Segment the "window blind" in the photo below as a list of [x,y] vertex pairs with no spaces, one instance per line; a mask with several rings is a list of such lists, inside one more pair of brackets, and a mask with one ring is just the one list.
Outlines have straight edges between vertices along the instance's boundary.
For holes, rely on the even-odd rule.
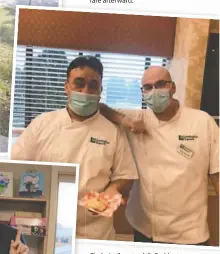
[[13,124],[13,128],[25,128],[31,121],[35,117],[44,112],[52,111],[66,106],[66,96],[64,92],[64,85],[66,78],[66,71],[69,63],[75,58],[81,55],[92,55],[98,57],[104,66],[103,81],[103,89],[101,101],[109,105],[110,107],[140,109],[144,107],[141,94],[140,85],[141,78],[143,71],[151,65],[165,66],[167,62],[166,58],[142,56],[119,54],[95,52],[89,52],[85,51],[81,52],[74,50],[64,49],[46,48],[31,46],[20,45],[17,47],[16,58],[15,85],[14,101]]

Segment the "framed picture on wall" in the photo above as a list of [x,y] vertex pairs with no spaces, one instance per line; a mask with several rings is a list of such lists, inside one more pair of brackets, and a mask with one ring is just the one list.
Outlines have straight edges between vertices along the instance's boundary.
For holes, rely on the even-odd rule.
[[0,172],[0,197],[13,197],[13,173],[11,172]]
[[43,173],[35,172],[26,172],[21,175],[21,179],[19,192],[19,196],[26,197],[41,197],[43,194],[43,189],[44,175]]

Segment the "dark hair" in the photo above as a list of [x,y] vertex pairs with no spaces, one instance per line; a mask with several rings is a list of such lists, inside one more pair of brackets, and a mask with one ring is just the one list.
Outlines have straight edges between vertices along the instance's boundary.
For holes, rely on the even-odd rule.
[[92,56],[81,56],[76,58],[69,64],[67,71],[67,80],[69,77],[69,73],[70,75],[71,70],[79,67],[83,67],[87,66],[89,67],[100,74],[102,80],[103,74],[103,66],[102,64],[96,57]]

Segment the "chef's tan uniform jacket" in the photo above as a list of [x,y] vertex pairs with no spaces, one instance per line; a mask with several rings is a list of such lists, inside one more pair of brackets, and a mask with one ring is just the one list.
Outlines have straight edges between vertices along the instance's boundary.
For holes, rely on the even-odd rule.
[[[112,181],[120,179],[138,179],[136,168],[125,133],[123,132],[99,113],[88,119],[82,122],[72,121],[66,109],[56,111],[42,114],[33,120],[16,142],[12,148],[11,159],[18,160],[41,161],[73,163],[80,163],[79,186],[79,199],[91,190],[99,192],[104,191],[108,184]],[[78,238],[97,239],[115,239],[115,233],[113,225],[113,218],[107,218],[97,215],[93,215],[86,209],[78,206],[76,235]]]
[[155,240],[153,241],[183,244],[194,244],[206,241],[209,237],[209,231],[207,221],[208,178],[209,174],[219,173],[219,129],[213,118],[205,112],[181,106],[178,112],[174,118],[167,122],[159,122],[158,120],[150,109],[142,110],[121,110],[126,114],[138,119],[142,119],[145,123],[149,135],[128,133],[128,137],[137,163],[139,176],[140,180],[135,181],[128,204],[126,215],[129,222],[134,228],[146,236]]

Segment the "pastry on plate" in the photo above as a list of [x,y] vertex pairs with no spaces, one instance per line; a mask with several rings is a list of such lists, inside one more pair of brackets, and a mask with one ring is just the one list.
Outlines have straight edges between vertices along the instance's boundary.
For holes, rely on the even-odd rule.
[[92,209],[98,211],[98,212],[102,212],[107,209],[107,201],[99,197],[94,197],[87,200],[87,205],[88,209]]

